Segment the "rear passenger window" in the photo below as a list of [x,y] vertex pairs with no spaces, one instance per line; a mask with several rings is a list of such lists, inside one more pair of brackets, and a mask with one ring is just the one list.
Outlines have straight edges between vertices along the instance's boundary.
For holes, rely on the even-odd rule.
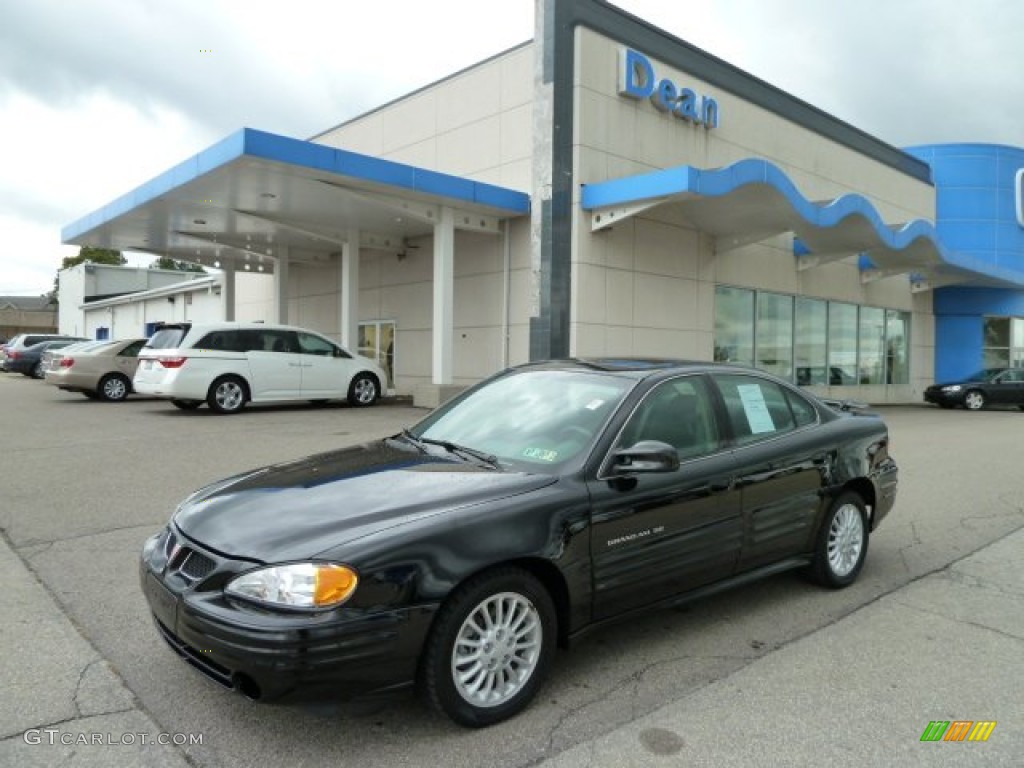
[[789,390],[784,390],[788,400],[798,428],[817,422],[817,413],[813,405],[804,398],[798,394]]
[[794,429],[797,424],[783,388],[773,382],[758,377],[730,374],[714,375],[724,400],[733,432],[737,444],[744,445],[771,438]]

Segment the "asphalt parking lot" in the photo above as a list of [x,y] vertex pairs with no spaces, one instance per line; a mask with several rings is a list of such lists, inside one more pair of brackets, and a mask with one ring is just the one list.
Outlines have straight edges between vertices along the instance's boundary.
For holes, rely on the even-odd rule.
[[[177,410],[162,401],[94,402],[20,376],[0,374],[0,527],[9,556],[0,563],[0,574],[39,598],[5,602],[0,642],[8,693],[0,707],[0,764],[249,766],[253,764],[376,766],[529,766],[551,759],[560,765],[740,764],[721,761],[744,735],[729,717],[702,721],[702,740],[654,726],[615,747],[609,739],[681,702],[700,702],[717,691],[718,702],[764,694],[767,704],[760,727],[771,724],[773,689],[780,709],[804,694],[782,684],[786,660],[808,674],[807,689],[828,685],[854,689],[881,702],[894,695],[871,661],[906,653],[899,603],[885,603],[886,596],[950,571],[947,567],[997,541],[1020,542],[1024,519],[1024,474],[1020,470],[1024,413],[1014,410],[973,413],[917,407],[884,408],[902,478],[896,507],[873,539],[860,581],[840,592],[824,591],[788,573],[709,600],[602,631],[557,658],[553,676],[532,707],[514,720],[480,731],[462,730],[409,696],[347,703],[256,704],[218,689],[181,663],[158,638],[137,585],[137,558],[143,539],[163,526],[178,501],[197,487],[230,473],[396,432],[425,413],[399,404],[356,410],[343,405],[251,408],[233,417]],[[1020,702],[979,713],[977,699],[964,692],[963,711],[948,711],[950,701],[910,696],[902,713],[912,721],[904,747],[914,750],[927,723],[939,716],[999,720],[991,743],[972,745],[969,764],[1018,765],[1021,744]],[[77,732],[128,729],[202,735],[202,743],[145,750],[123,745],[58,746],[26,743],[25,729],[48,727]],[[864,638],[872,652],[839,667],[827,637],[858,632],[857,617],[877,606],[885,607],[892,631]],[[983,645],[963,647],[949,664],[972,669],[977,677],[1020,681],[1024,664],[993,651],[988,658]],[[846,728],[846,742],[874,739],[864,712],[839,694],[822,716],[832,730]],[[812,750],[771,764],[794,764],[863,765],[849,750],[823,755],[816,739]],[[1024,651],[1019,618],[1000,632]],[[69,621],[57,626],[41,606],[54,600]],[[1006,611],[1020,610],[1020,584],[1006,593]],[[754,749],[755,758],[776,752],[770,735]],[[612,757],[632,744],[631,759],[600,759],[601,743]],[[47,665],[58,670],[40,682],[34,671]],[[992,550],[984,566],[998,568],[1000,550]],[[1006,555],[1020,561],[1021,545]],[[795,738],[780,728],[777,738]]]

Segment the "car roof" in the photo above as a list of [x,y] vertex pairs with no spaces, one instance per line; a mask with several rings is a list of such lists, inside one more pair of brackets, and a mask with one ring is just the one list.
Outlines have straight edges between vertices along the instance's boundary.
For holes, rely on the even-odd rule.
[[643,357],[588,357],[586,358],[567,358],[529,363],[516,367],[516,370],[531,369],[562,370],[585,370],[626,375],[631,378],[640,379],[666,373],[719,371],[752,372],[767,376],[763,371],[736,364],[673,358]]

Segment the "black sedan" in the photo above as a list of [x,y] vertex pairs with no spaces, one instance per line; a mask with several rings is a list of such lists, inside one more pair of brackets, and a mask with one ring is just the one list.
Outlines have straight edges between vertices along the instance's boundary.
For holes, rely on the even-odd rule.
[[893,507],[898,479],[886,428],[880,417],[822,401],[763,372],[726,365],[616,359],[536,363],[505,371],[470,389],[397,436],[231,477],[194,493],[180,505],[166,528],[145,543],[140,566],[141,583],[161,636],[184,660],[219,684],[257,699],[320,687],[342,696],[418,684],[432,704],[463,725],[482,726],[513,716],[533,699],[550,668],[555,650],[602,624],[797,567],[828,588],[853,583],[864,563],[869,535]]
[[1024,410],[1024,369],[1000,367],[984,369],[962,380],[929,386],[924,392],[924,400],[944,408],[952,408],[960,405],[969,410],[980,410],[989,405],[1015,405]]

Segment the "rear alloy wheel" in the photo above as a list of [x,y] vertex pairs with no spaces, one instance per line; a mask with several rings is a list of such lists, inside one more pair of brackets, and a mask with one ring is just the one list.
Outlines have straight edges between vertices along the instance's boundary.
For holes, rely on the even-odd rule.
[[439,612],[424,650],[420,668],[421,684],[432,705],[461,725],[479,727],[490,725],[512,717],[527,706],[542,686],[554,654],[557,621],[553,601],[543,585],[532,575],[519,569],[508,567],[485,573],[467,582],[454,591]]
[[375,403],[379,396],[380,392],[379,383],[374,375],[363,372],[356,375],[351,382],[348,393],[347,400],[351,405],[359,407],[371,405]]
[[217,413],[226,414],[237,413],[245,406],[248,396],[246,386],[243,380],[236,376],[224,376],[214,381],[210,388],[207,399],[208,406]]
[[35,365],[32,370],[32,377],[36,379],[43,379],[45,375],[45,372],[42,361],[38,361]]
[[123,401],[131,391],[131,385],[129,380],[123,375],[114,373],[104,376],[100,381],[97,390],[101,399],[110,402],[116,402]]
[[976,390],[969,390],[964,397],[964,405],[967,410],[980,410],[984,408],[986,404],[986,398],[983,392]]
[[171,401],[174,406],[182,410],[194,410],[198,408],[202,405],[202,401],[198,400],[187,400],[173,399]]
[[818,539],[811,571],[815,580],[825,586],[838,589],[850,585],[858,577],[866,556],[869,537],[865,505],[860,496],[851,491],[840,495],[831,506],[825,518]]

